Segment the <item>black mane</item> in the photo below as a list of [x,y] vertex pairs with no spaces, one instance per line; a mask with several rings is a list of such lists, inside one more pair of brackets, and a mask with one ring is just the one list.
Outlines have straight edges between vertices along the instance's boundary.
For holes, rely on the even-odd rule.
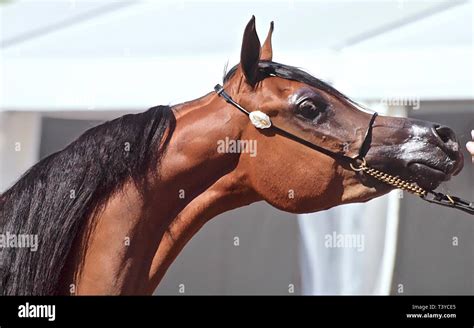
[[162,153],[174,128],[174,117],[169,106],[156,106],[143,113],[126,115],[90,129],[64,149],[45,158],[31,168],[8,190],[0,195],[0,234],[33,234],[38,236],[38,248],[35,253],[26,248],[0,248],[0,295],[42,295],[55,293],[61,272],[72,245],[80,229],[88,218],[94,216],[114,193],[120,191],[124,184],[130,181],[136,184],[139,191],[143,194],[150,179],[150,175],[159,163]]
[[[260,73],[262,73],[264,77],[275,76],[290,80],[298,81],[310,85],[326,92],[331,95],[354,104],[356,103],[345,95],[327,83],[296,67],[271,61],[260,61],[258,66]],[[238,67],[238,64],[229,70],[225,75],[223,81],[226,82],[234,75]]]

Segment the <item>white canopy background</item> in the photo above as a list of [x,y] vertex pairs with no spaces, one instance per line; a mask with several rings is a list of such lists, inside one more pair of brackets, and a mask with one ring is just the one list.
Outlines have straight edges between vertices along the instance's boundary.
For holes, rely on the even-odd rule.
[[[270,20],[275,20],[274,47],[275,60],[300,66],[320,77],[326,78],[347,93],[360,99],[379,98],[385,94],[414,95],[425,98],[467,98],[473,95],[472,56],[472,1],[238,1],[105,1],[15,1],[0,6],[1,28],[1,97],[0,110],[126,109],[148,107],[160,103],[173,103],[197,97],[209,91],[221,77],[225,63],[237,64],[243,28],[251,15],[255,13],[261,38],[265,37]],[[446,83],[455,80],[460,83]]]

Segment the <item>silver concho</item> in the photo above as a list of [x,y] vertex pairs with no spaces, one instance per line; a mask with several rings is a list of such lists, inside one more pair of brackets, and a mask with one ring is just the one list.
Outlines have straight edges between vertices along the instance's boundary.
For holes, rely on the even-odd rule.
[[249,116],[250,120],[255,127],[261,129],[263,129],[271,127],[271,121],[268,115],[260,111],[254,111],[249,114]]

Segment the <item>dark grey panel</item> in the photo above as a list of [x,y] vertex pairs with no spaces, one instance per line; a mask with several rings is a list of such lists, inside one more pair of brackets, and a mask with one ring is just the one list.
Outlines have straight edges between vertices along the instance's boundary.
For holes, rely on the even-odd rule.
[[40,153],[39,154],[40,159],[52,153],[62,149],[78,137],[88,129],[101,123],[101,121],[85,120],[66,119],[50,118],[46,117],[42,118],[41,131]]
[[[161,294],[179,294],[179,285],[184,284],[186,295],[199,294],[266,294],[289,295],[289,285],[294,284],[294,294],[300,294],[298,255],[299,232],[296,216],[275,209],[262,202],[225,213],[211,220],[189,243],[171,266],[156,293]],[[239,246],[234,245],[235,237],[239,237]]]

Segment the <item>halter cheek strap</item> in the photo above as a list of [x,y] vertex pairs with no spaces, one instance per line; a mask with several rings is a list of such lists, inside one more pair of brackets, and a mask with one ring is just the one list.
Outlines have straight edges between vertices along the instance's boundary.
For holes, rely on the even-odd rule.
[[399,189],[404,190],[419,196],[425,201],[439,205],[458,209],[474,216],[474,205],[470,202],[464,200],[460,198],[433,191],[428,191],[411,182],[405,181],[400,178],[367,166],[365,157],[370,148],[372,136],[373,125],[378,114],[375,111],[369,122],[362,142],[358,154],[354,157],[350,157],[345,154],[337,153],[333,151],[312,143],[272,124],[270,117],[266,114],[260,111],[249,112],[229,96],[219,83],[214,88],[215,92],[227,102],[248,116],[253,125],[259,129],[271,128],[288,138],[331,157],[340,159],[346,161],[355,172],[362,172],[380,181]]
[[368,127],[366,130],[362,144],[359,149],[359,153],[357,157],[359,159],[363,159],[366,155],[369,150],[371,144],[372,136],[373,125],[374,125],[376,117],[378,116],[378,112],[374,112],[369,122]]
[[338,158],[353,163],[358,159],[362,160],[364,158],[370,147],[372,132],[372,128],[378,113],[375,112],[371,117],[358,153],[355,157],[350,157],[345,154],[337,153],[310,142],[279,127],[272,123],[270,117],[266,114],[260,111],[254,111],[250,112],[233,100],[231,96],[226,93],[223,87],[218,83],[214,88],[215,92],[233,106],[248,116],[252,124],[257,128],[261,129],[272,128],[288,138],[305,145],[313,149],[323,153],[329,156]]

